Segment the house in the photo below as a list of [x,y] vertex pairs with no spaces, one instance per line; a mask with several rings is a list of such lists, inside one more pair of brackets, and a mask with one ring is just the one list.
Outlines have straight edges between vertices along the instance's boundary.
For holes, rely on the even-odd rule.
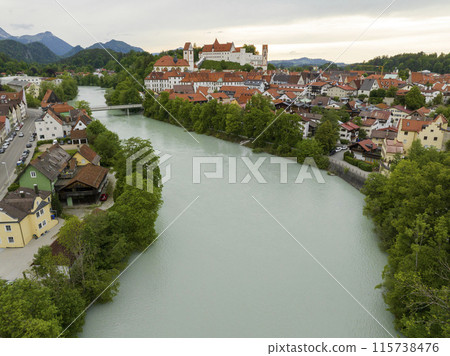
[[63,121],[53,110],[50,106],[35,122],[36,132],[39,140],[50,140],[64,137]]
[[66,202],[69,207],[76,203],[92,204],[97,202],[103,190],[106,186],[108,181],[107,179],[108,169],[100,166],[89,163],[85,165],[79,166],[76,165],[76,160],[73,159],[70,166],[68,168],[67,174],[63,175],[55,184],[60,200]]
[[349,148],[354,155],[356,159],[372,163],[381,159],[381,151],[380,147],[369,139],[361,141],[349,145]]
[[308,93],[310,97],[325,96],[327,95],[327,91],[332,86],[326,82],[322,82],[318,81],[316,82],[310,83],[308,89]]
[[86,144],[88,143],[87,132],[85,129],[83,130],[72,130],[70,134],[70,137],[72,141],[72,144]]
[[386,128],[377,130],[373,130],[370,135],[370,139],[375,143],[380,146],[382,145],[385,139],[392,140],[396,140],[398,132],[399,131],[395,128],[391,127],[390,128]]
[[381,173],[387,173],[390,169],[390,164],[394,161],[396,156],[404,157],[404,150],[403,143],[395,139],[391,139],[385,138],[383,141],[381,151],[382,160],[381,163]]
[[0,144],[4,144],[3,143],[7,137],[7,136],[11,130],[10,126],[10,122],[9,119],[5,116],[0,116]]
[[332,99],[326,96],[316,96],[311,102],[311,106],[315,106],[326,107],[330,105],[332,101]]
[[64,169],[71,158],[70,155],[57,144],[52,146],[45,152],[33,160],[29,164],[18,178],[20,187],[23,187],[32,189],[36,184],[40,190],[41,189],[53,192],[54,190],[54,186],[59,175]]
[[378,81],[375,79],[365,79],[362,84],[359,90],[358,91],[358,95],[365,95],[370,96],[370,92],[373,90],[375,90],[379,89]]
[[340,125],[340,130],[339,134],[340,140],[345,140],[349,142],[352,142],[356,140],[358,136],[359,126],[355,124],[350,121],[347,122]]
[[249,64],[256,68],[260,66],[263,70],[267,70],[268,60],[268,45],[266,44],[262,45],[262,54],[255,54],[247,52],[244,47],[235,47],[233,42],[224,43],[222,44],[216,39],[213,44],[204,45],[201,52],[199,54],[200,61],[206,60],[219,61],[227,61],[239,63],[241,65]]
[[357,91],[356,89],[348,85],[336,85],[329,88],[327,94],[328,96],[333,98],[336,97],[340,99],[344,98],[348,98],[356,95]]
[[53,216],[51,210],[51,192],[39,190],[36,185],[33,189],[22,187],[13,192],[9,192],[0,202],[0,248],[18,248],[26,246],[33,238],[37,238],[57,225],[58,221]]
[[398,126],[399,122],[403,119],[408,117],[412,112],[404,107],[400,105],[395,106],[389,109],[391,113],[392,121],[392,125],[396,127]]
[[430,121],[414,120],[402,119],[399,126],[397,140],[403,143],[405,152],[407,152],[411,146],[414,140],[420,140],[421,144],[426,148],[430,147],[434,147],[438,150],[443,150],[445,141],[444,141],[448,126],[448,122],[443,115],[438,115],[434,120]]
[[48,89],[45,94],[41,102],[41,107],[44,108],[45,108],[53,104],[59,103],[60,101],[58,97],[56,95],[52,90]]
[[79,148],[79,150],[71,157],[76,160],[78,166],[83,166],[88,164],[99,165],[100,163],[100,156],[88,146],[85,144]]

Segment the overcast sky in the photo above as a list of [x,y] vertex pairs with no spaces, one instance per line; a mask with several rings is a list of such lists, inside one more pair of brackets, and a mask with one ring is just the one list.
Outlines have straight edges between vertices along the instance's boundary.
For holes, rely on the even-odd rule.
[[[247,43],[253,43],[259,48],[264,43],[269,44],[269,60],[298,58],[302,57],[321,58],[348,63],[365,60],[384,54],[389,55],[407,52],[450,52],[450,0],[398,0],[363,34],[389,4],[393,0],[346,0],[285,0],[281,1],[267,0],[207,0],[125,0],[58,0],[80,24],[61,8],[55,0],[3,1],[1,27],[12,35],[34,34],[40,32],[49,31],[73,45],[89,46],[96,41],[121,40],[150,52],[157,52],[182,46],[187,41],[201,45],[213,42],[216,37],[221,43],[234,41],[237,46]],[[345,48],[358,39],[344,54]],[[94,37],[90,36],[83,27]]]

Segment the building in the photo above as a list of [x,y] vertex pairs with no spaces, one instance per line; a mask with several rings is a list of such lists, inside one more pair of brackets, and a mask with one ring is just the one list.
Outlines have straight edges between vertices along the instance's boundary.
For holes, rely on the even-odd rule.
[[359,126],[355,124],[350,121],[347,122],[340,125],[340,130],[339,134],[340,140],[345,140],[349,142],[353,142],[357,139],[359,130]]
[[19,177],[19,183],[21,187],[32,188],[36,185],[41,189],[48,191],[54,191],[54,186],[60,173],[62,172],[71,158],[69,154],[58,145],[56,144],[51,147],[45,152],[33,160],[32,160]]
[[399,122],[403,119],[408,117],[412,112],[404,107],[400,105],[395,106],[389,109],[391,113],[392,121],[392,125],[396,127],[398,126]]
[[221,45],[216,38],[214,44],[204,45],[201,52],[199,54],[200,61],[206,60],[219,61],[227,61],[239,63],[241,65],[249,64],[256,68],[260,67],[264,70],[267,70],[268,60],[268,45],[264,44],[262,47],[262,55],[256,54],[248,53],[244,47],[236,47],[232,41]]
[[37,186],[33,189],[22,187],[13,192],[9,192],[0,203],[0,248],[18,248],[26,246],[33,238],[38,238],[51,229],[58,223],[51,211],[51,192],[38,190]]
[[405,152],[407,152],[411,146],[414,140],[420,140],[421,144],[426,148],[430,147],[434,147],[438,150],[443,150],[445,141],[444,140],[448,126],[448,122],[443,115],[438,115],[434,120],[430,121],[403,119],[400,122],[397,140],[403,144]]
[[380,147],[369,139],[368,139],[354,143],[349,146],[350,151],[353,153],[355,158],[359,160],[367,162],[372,163],[381,159],[381,151]]
[[35,122],[37,136],[39,140],[50,140],[64,137],[63,121],[51,107],[49,107],[46,112],[43,113],[41,117],[38,118]]
[[190,70],[190,67],[189,62],[184,59],[178,59],[175,55],[174,57],[170,56],[167,55],[162,57],[155,62],[153,70],[157,72],[170,71],[175,70],[182,71],[186,71]]
[[379,89],[378,81],[375,79],[365,79],[362,84],[358,91],[358,95],[365,95],[370,96],[370,92],[373,90],[375,90]]
[[340,99],[344,98],[348,98],[352,96],[356,96],[357,90],[354,88],[348,85],[335,85],[337,86],[333,86],[328,89],[327,95],[333,98],[336,97]]
[[79,148],[79,150],[71,157],[76,160],[78,166],[83,166],[88,164],[99,165],[101,159],[99,155],[88,146],[85,144]]

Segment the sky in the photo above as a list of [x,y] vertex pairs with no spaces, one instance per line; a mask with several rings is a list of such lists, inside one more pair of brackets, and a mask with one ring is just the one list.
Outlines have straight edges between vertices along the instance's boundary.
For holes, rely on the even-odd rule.
[[74,46],[79,45],[86,47],[98,41],[121,40],[152,53],[182,47],[186,41],[200,46],[213,42],[216,38],[221,42],[234,42],[236,46],[253,43],[260,50],[262,44],[269,44],[269,60],[302,58],[300,57],[321,58],[337,62],[352,63],[370,59],[380,55],[393,55],[407,52],[450,53],[450,0],[373,0],[369,1],[363,0],[285,0],[281,1],[267,0],[207,0],[125,0],[39,0],[22,0],[19,7],[16,1],[2,1],[2,20],[0,27],[12,35],[32,34],[49,31]]

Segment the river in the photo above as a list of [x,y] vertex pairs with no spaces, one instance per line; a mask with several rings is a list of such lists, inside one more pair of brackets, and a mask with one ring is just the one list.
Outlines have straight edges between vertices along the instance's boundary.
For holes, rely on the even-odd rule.
[[[372,224],[362,213],[363,195],[341,179],[322,172],[325,183],[321,184],[314,179],[305,179],[302,184],[295,184],[301,165],[289,165],[287,184],[280,184],[280,166],[266,160],[259,169],[267,184],[258,183],[254,177],[247,183],[240,182],[249,172],[240,156],[248,157],[254,162],[266,154],[254,154],[250,149],[211,137],[193,134],[198,143],[182,128],[147,118],[139,114],[127,115],[119,111],[94,112],[95,117],[124,139],[135,136],[150,139],[157,150],[171,156],[162,167],[163,173],[170,165],[171,179],[165,183],[163,195],[164,202],[157,221],[157,231],[161,232],[170,225],[156,242],[121,276],[119,292],[112,303],[94,306],[88,311],[82,337],[390,337],[387,331],[396,336],[392,316],[387,310],[380,291],[374,287],[381,282],[381,273],[386,263],[386,256],[378,247]],[[202,175],[200,184],[193,184],[193,157],[218,156],[224,161],[224,179],[209,179]],[[93,106],[104,105],[104,90],[96,87],[80,87],[78,100],[86,100]],[[230,157],[237,157],[237,183],[229,184]],[[204,169],[211,171],[215,168],[208,164]]]

